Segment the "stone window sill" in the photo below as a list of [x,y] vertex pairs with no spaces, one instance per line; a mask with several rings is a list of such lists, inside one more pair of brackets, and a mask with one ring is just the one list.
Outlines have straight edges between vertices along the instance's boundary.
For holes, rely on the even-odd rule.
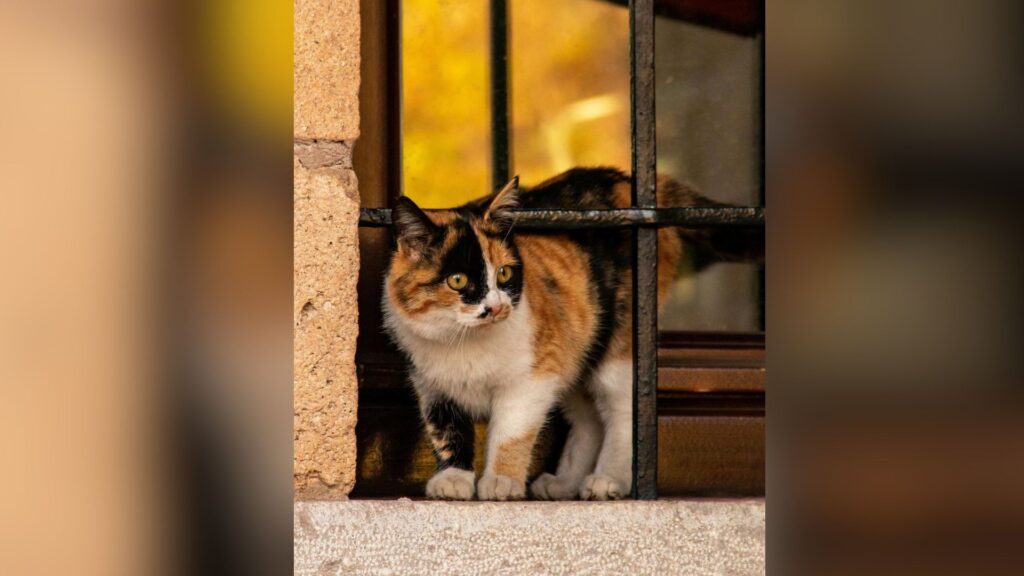
[[372,573],[376,574],[607,573],[763,574],[765,553],[765,504],[763,499],[622,501],[618,502],[446,502],[400,500],[354,500],[338,502],[297,502],[294,507],[295,573],[301,575]]

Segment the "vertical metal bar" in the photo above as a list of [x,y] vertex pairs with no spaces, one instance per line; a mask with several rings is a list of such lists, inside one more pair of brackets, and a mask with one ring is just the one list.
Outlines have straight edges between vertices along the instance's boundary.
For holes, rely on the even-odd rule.
[[490,62],[492,149],[492,189],[497,190],[504,186],[510,178],[510,169],[511,163],[509,121],[509,52],[508,48],[509,30],[509,17],[507,0],[490,0]]
[[[634,365],[633,390],[634,435],[633,496],[638,499],[655,499],[657,495],[657,229],[642,227],[636,229],[633,236],[634,267],[633,272],[634,323],[633,342]],[[654,0],[630,0],[632,169],[633,175],[632,199],[634,207],[656,207],[656,134],[655,130],[654,17]]]
[[[757,53],[755,60],[758,92],[755,96],[755,119],[758,177],[758,205],[762,207],[765,205],[765,105],[765,41],[763,21],[764,16],[762,9],[760,32],[755,38],[755,49]],[[761,332],[765,331],[766,323],[765,289],[766,283],[765,266],[761,263],[758,267],[757,279],[758,315],[758,327]],[[762,234],[766,233],[762,228]]]
[[404,107],[403,82],[402,37],[403,30],[402,0],[386,0],[385,48],[386,55],[385,108],[389,116],[386,128],[387,150],[386,161],[388,174],[394,180],[385,182],[385,191],[391,195],[388,203],[389,207],[404,193],[403,132]]

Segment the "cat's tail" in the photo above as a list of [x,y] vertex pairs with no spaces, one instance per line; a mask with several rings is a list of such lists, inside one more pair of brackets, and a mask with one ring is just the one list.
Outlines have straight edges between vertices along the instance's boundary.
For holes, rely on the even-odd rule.
[[[690,253],[695,270],[700,270],[715,262],[744,262],[763,263],[765,248],[764,228],[760,227],[719,227],[717,228],[676,228],[676,232]],[[658,177],[658,207],[729,207],[733,205],[712,200],[701,195],[686,186],[666,177]]]

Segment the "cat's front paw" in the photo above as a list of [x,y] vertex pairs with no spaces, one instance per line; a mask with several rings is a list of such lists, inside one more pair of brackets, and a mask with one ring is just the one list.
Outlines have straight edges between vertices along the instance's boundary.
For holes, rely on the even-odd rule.
[[579,492],[579,482],[571,479],[563,478],[548,473],[544,473],[531,484],[530,490],[533,496],[538,499],[549,500],[568,500],[575,499]]
[[455,468],[447,468],[435,474],[428,482],[426,486],[426,497],[434,499],[461,500],[471,500],[474,495],[474,471]]
[[600,473],[596,473],[588,476],[584,481],[580,489],[580,497],[584,500],[615,500],[627,497],[629,494],[629,487],[628,483],[619,481],[605,474]]
[[480,500],[516,500],[524,498],[525,494],[525,484],[521,481],[508,476],[491,474],[484,474],[479,480],[477,484],[477,495]]

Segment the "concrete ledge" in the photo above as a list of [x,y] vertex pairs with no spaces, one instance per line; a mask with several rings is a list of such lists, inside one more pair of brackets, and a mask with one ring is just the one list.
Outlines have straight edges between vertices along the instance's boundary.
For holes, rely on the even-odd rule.
[[763,574],[765,553],[765,508],[763,499],[741,500],[674,500],[602,503],[580,502],[457,503],[417,501],[405,499],[334,502],[299,502],[294,505],[295,573],[300,575],[379,574],[688,574],[696,575]]

